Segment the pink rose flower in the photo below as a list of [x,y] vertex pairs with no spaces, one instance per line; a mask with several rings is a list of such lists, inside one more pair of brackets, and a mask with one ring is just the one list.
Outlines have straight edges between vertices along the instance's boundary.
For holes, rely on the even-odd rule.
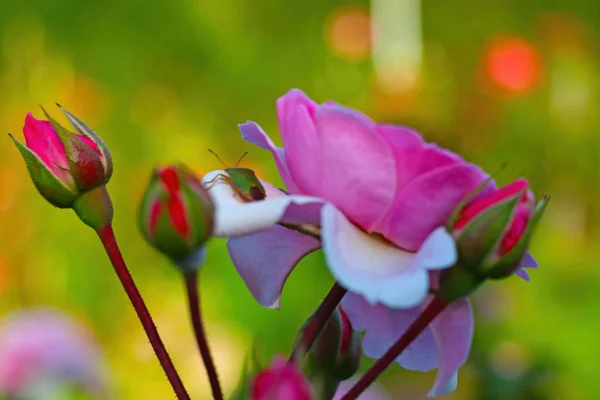
[[36,398],[36,389],[50,394],[53,388],[59,389],[63,385],[77,385],[82,387],[92,395],[102,398],[106,390],[106,383],[98,347],[86,331],[67,316],[59,312],[48,309],[35,309],[11,314],[0,321],[0,395],[19,397]]
[[274,358],[269,368],[259,373],[252,382],[251,387],[251,400],[312,400],[314,397],[311,385],[295,365],[288,363],[284,357],[279,356]]
[[[234,265],[259,303],[269,307],[279,307],[279,298],[287,278],[302,257],[322,247],[330,271],[337,281],[349,291],[343,301],[353,328],[367,331],[363,343],[365,355],[378,358],[396,341],[429,301],[428,290],[438,285],[439,271],[453,266],[458,259],[454,239],[444,227],[452,213],[462,200],[489,177],[481,169],[449,151],[423,141],[419,134],[407,128],[391,125],[379,125],[357,111],[329,102],[319,106],[299,90],[292,90],[277,101],[277,112],[284,148],[278,148],[256,123],[249,122],[240,126],[243,139],[271,152],[289,194],[263,181],[266,192],[265,200],[242,203],[228,184],[220,181],[209,190],[216,204],[215,236],[228,237],[228,249]],[[454,391],[458,369],[467,359],[473,333],[472,314],[468,299],[462,299],[449,306],[424,333],[396,361],[408,369],[423,371],[439,368],[431,396]],[[320,227],[320,241],[313,237],[282,227],[278,223]],[[491,180],[474,200],[482,199],[496,190]],[[223,171],[213,171],[202,180],[206,182]],[[533,259],[527,254],[523,263],[531,266]]]
[[[292,90],[277,101],[278,118],[284,144],[284,149],[277,148],[259,126],[251,121],[240,126],[244,138],[262,148],[270,150],[290,194],[286,194],[266,183],[267,196],[265,200],[247,204],[239,203],[226,183],[215,184],[211,190],[217,204],[216,235],[233,237],[228,242],[229,251],[236,267],[259,302],[267,306],[277,306],[281,290],[287,276],[303,256],[321,247],[321,243],[291,230],[273,225],[279,222],[320,225],[322,246],[330,271],[342,286],[365,297],[370,303],[379,303],[392,307],[413,307],[423,302],[429,288],[429,271],[451,267],[456,262],[456,250],[452,236],[444,229],[444,224],[460,200],[488,177],[481,169],[456,155],[433,144],[425,143],[419,134],[407,128],[390,125],[378,125],[361,113],[329,102],[319,106],[298,90]],[[219,172],[215,171],[203,179],[208,181]]]

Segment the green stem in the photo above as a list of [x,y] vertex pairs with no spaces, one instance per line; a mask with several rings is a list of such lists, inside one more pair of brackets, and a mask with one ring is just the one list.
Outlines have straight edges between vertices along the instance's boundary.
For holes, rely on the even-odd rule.
[[142,297],[137,288],[121,254],[111,224],[105,226],[97,229],[97,233],[124,288],[134,308],[158,359],[176,395],[179,400],[191,400],[172,362]]

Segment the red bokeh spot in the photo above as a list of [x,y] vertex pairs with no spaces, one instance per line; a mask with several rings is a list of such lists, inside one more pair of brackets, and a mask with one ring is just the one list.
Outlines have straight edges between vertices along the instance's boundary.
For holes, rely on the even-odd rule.
[[486,72],[492,82],[506,90],[515,93],[521,93],[533,88],[540,79],[541,71],[541,63],[539,55],[536,49],[529,43],[521,38],[513,37],[502,37],[492,41],[486,52],[485,59],[485,64]]

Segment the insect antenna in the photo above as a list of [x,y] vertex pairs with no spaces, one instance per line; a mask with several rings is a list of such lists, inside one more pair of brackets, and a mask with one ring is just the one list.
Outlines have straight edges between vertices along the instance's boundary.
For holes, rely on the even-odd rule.
[[235,167],[238,167],[239,164],[242,160],[248,153],[249,152],[245,152],[240,158],[235,165]]
[[207,150],[214,155],[224,166],[226,168],[228,168],[227,164],[213,151],[210,149]]

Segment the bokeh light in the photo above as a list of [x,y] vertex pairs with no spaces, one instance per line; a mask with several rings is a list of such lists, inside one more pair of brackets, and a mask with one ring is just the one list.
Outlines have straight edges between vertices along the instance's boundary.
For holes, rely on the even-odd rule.
[[367,10],[361,7],[352,6],[338,9],[333,12],[326,26],[327,42],[332,52],[337,56],[345,60],[352,61],[360,61],[368,58],[371,50],[371,24],[370,17]]
[[501,88],[507,91],[515,93],[522,93],[530,90],[538,84],[541,77],[541,63],[540,56],[534,46],[525,40],[517,37],[506,36],[502,36],[491,41],[485,53],[485,68],[490,80]]

